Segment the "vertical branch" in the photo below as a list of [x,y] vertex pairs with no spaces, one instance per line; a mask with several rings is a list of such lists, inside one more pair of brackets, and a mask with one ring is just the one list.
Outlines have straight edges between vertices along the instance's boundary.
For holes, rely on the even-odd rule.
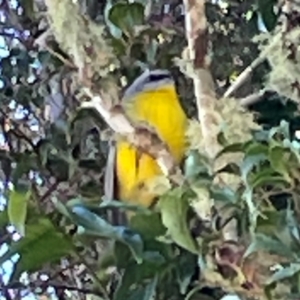
[[213,158],[219,150],[219,146],[216,138],[217,134],[214,134],[216,129],[216,116],[214,113],[214,109],[216,98],[213,80],[209,68],[208,45],[209,44],[208,37],[207,22],[205,12],[205,0],[184,0],[185,12],[186,35],[188,43],[188,47],[189,59],[192,63],[193,67],[193,77],[194,89],[198,111],[198,116],[201,126],[205,149],[208,155]]
[[[200,122],[205,150],[211,159],[214,159],[221,147],[220,146],[217,139],[219,122],[217,113],[215,111],[216,96],[212,76],[209,69],[208,45],[209,43],[207,25],[207,21],[205,13],[205,0],[184,0],[185,12],[186,35],[188,43],[188,48],[189,58],[192,63],[193,69],[193,77],[194,89],[198,111],[198,118]],[[234,219],[223,228],[223,236],[225,240],[237,240],[236,227],[236,221]],[[203,209],[203,202],[195,206],[195,209],[200,216]],[[211,199],[206,199],[209,204],[213,204]]]

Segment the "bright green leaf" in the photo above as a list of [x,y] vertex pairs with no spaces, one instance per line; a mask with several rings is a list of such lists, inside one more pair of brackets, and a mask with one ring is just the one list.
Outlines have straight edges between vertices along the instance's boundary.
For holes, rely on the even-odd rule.
[[254,142],[250,142],[252,143],[247,143],[247,145],[245,147],[245,155],[247,156],[262,155],[267,155],[268,153],[268,149],[269,149],[268,145],[260,143]]
[[[282,175],[287,182],[290,182],[291,180],[289,173],[289,169],[288,162],[285,155],[287,153],[286,152],[283,148],[274,146],[276,147],[274,147],[270,148],[269,153],[269,158],[272,168],[277,172]],[[288,158],[290,157],[289,155]]]
[[8,206],[8,215],[10,224],[14,226],[16,230],[21,236],[25,236],[25,225],[27,213],[27,205],[29,200],[31,196],[31,189],[25,190],[17,189],[12,191],[11,191],[9,195]]

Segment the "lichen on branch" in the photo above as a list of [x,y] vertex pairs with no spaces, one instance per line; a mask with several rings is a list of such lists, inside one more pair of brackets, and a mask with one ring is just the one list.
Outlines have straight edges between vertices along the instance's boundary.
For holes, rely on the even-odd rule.
[[109,67],[112,65],[118,66],[118,61],[113,54],[113,50],[105,41],[103,37],[104,27],[92,22],[85,16],[80,14],[79,8],[74,1],[45,0],[48,10],[48,14],[50,23],[56,39],[59,44],[72,58],[74,63],[80,70],[89,68],[89,73],[93,75],[98,74],[103,77],[109,73]]

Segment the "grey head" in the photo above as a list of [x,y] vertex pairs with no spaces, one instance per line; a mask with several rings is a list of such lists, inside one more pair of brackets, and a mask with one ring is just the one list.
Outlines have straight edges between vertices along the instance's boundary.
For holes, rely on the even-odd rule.
[[170,84],[174,84],[174,81],[172,77],[170,72],[167,70],[159,69],[155,69],[157,70],[147,70],[134,80],[132,84],[126,89],[123,96],[123,100],[125,100],[129,98],[132,98],[134,95],[147,90],[154,90],[164,85]]

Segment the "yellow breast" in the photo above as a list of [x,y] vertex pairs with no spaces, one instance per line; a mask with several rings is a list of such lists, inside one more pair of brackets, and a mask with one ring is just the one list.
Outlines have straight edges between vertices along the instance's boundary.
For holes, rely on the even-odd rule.
[[[138,122],[145,122],[154,127],[161,138],[168,146],[177,163],[182,160],[185,152],[185,133],[187,125],[187,118],[180,104],[174,85],[170,84],[156,90],[145,91],[136,95],[133,99],[129,101],[126,110],[131,119]],[[129,201],[145,206],[151,205],[154,199],[155,195],[149,193],[143,186],[147,181],[152,180],[157,176],[161,175],[162,173],[155,160],[146,154],[138,152],[136,148],[124,141],[117,142],[116,172],[119,189],[119,196],[120,200]]]

